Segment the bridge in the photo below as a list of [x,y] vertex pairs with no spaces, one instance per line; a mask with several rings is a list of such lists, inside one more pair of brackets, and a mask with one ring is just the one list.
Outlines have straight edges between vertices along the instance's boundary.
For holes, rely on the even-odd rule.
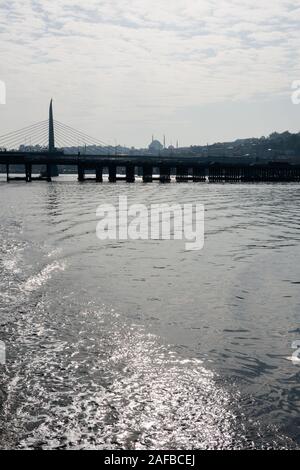
[[[78,181],[82,182],[87,179],[93,179],[97,182],[103,182],[105,174],[111,183],[121,180],[131,183],[135,181],[137,175],[141,175],[144,182],[151,182],[156,179],[163,183],[169,183],[174,175],[177,182],[238,182],[300,182],[300,164],[292,164],[280,162],[252,163],[237,159],[233,162],[209,162],[201,157],[189,157],[178,154],[166,156],[138,155],[116,155],[114,147],[53,119],[53,103],[51,99],[49,110],[49,116],[47,120],[7,134],[0,136],[0,164],[6,166],[6,177],[8,182],[14,179],[20,179],[29,183],[35,180],[44,180],[50,182],[54,176],[58,176],[58,169],[60,165],[77,168]],[[22,165],[24,169],[24,176],[12,177],[10,170],[13,165]],[[38,177],[33,178],[33,165],[43,166],[45,170]],[[99,150],[96,154],[92,152],[95,147]]]

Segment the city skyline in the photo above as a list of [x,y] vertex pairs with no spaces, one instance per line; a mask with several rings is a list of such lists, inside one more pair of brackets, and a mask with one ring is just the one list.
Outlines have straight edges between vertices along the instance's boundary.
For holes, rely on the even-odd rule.
[[289,0],[237,2],[233,0],[193,0],[188,3],[178,0],[171,2],[118,0],[114,2],[88,0],[84,5],[79,1],[57,0],[46,4],[38,0],[32,2],[16,0],[9,3],[0,1],[1,43],[2,64],[0,76],[7,86],[7,104],[0,107],[1,134],[39,120],[45,115],[45,103],[53,95],[56,111],[64,122],[115,145],[146,147],[153,133],[161,141],[164,133],[175,146],[178,138],[181,146],[202,145],[267,135],[274,131],[299,132],[300,107],[291,104],[292,83],[300,77],[299,54],[300,44],[299,33],[300,9]]

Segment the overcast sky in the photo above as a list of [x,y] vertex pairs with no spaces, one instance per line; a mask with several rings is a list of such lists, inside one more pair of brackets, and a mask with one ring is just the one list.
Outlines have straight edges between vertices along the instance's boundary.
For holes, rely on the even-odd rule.
[[152,134],[161,140],[165,132],[168,142],[179,140],[180,145],[201,144],[267,134],[273,131],[300,131],[300,107],[291,103],[291,85],[294,80],[300,80],[300,0],[33,0],[0,0],[0,79],[7,83],[7,105],[0,105],[0,134],[47,118],[49,99],[54,98],[55,118],[108,142],[139,146],[148,145]]

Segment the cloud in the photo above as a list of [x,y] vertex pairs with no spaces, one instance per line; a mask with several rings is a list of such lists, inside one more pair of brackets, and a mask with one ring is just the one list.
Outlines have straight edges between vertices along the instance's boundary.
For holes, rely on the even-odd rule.
[[[2,60],[0,79],[5,80],[15,99],[8,112],[18,114],[17,107],[28,111],[28,103],[32,101],[31,110],[36,112],[53,94],[64,119],[93,132],[99,132],[99,122],[103,123],[103,137],[111,138],[115,122],[123,121],[124,133],[132,137],[134,125],[145,122],[145,132],[149,132],[149,122],[171,122],[182,108],[199,107],[212,103],[271,98],[289,92],[291,81],[300,77],[299,62],[300,39],[299,35],[300,9],[294,1],[284,0],[182,0],[85,0],[54,0],[47,2],[40,0],[0,0],[0,49]],[[26,111],[21,111],[22,121],[28,119]]]

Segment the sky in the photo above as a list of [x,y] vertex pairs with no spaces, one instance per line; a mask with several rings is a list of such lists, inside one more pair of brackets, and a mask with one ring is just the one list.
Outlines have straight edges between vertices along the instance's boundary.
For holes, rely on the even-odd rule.
[[161,141],[165,133],[167,142],[184,146],[268,135],[274,131],[300,132],[300,105],[291,104],[292,83],[300,78],[300,0],[84,0],[0,0],[0,80],[6,84],[6,105],[0,104],[0,134],[46,119],[50,98],[54,99],[54,110],[56,119],[109,143],[140,147],[148,145],[153,135]]

